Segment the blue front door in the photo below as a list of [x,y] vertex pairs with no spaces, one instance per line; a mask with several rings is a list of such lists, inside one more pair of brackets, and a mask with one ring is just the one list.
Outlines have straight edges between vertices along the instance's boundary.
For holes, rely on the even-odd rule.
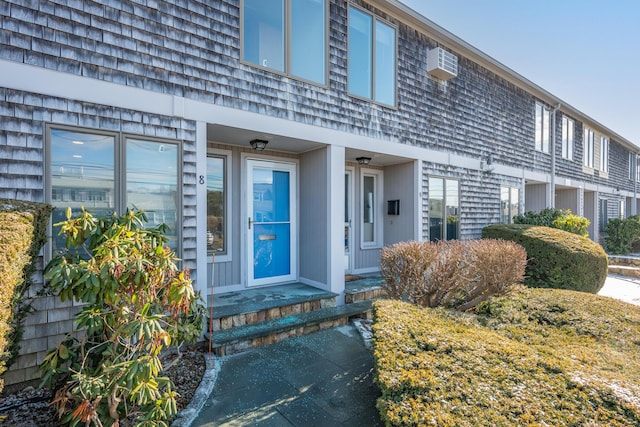
[[295,217],[296,212],[295,205],[296,183],[295,164],[248,160],[248,243],[249,251],[248,286],[261,285],[296,280],[295,249],[296,226]]

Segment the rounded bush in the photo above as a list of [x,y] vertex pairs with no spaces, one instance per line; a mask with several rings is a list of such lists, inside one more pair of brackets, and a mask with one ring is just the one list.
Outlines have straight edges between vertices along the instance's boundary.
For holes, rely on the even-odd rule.
[[518,243],[525,248],[528,260],[526,270],[525,285],[532,287],[567,289],[592,293],[596,293],[603,287],[607,274],[607,256],[602,247],[589,239],[581,236],[557,229],[541,226],[518,224],[501,224],[485,227],[482,233],[483,237],[508,240]]

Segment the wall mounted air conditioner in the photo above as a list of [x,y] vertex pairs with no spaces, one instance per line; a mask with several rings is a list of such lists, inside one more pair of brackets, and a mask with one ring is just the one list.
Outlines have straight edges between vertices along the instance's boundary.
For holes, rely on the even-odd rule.
[[457,76],[458,72],[458,60],[457,56],[439,47],[427,51],[427,71],[429,75],[437,79],[445,81]]

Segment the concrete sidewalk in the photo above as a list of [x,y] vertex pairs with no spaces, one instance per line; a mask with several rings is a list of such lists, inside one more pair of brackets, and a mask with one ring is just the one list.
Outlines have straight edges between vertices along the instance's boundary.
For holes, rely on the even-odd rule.
[[640,279],[618,275],[609,275],[607,278],[603,287],[598,293],[598,295],[612,297],[636,305],[640,305]]
[[213,392],[192,424],[193,427],[250,426],[359,427],[383,426],[375,405],[380,392],[373,382],[374,373],[372,353],[364,346],[362,338],[354,326],[346,325],[287,340],[247,352],[223,358]]

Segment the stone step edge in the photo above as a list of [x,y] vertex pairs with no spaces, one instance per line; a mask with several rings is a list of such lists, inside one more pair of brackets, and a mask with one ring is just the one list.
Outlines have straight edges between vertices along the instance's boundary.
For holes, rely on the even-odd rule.
[[[226,309],[222,307],[213,307],[213,319],[220,319],[224,317],[228,317],[238,315],[244,315],[253,313],[257,313],[261,311],[267,311],[274,308],[285,307],[321,300],[328,300],[337,298],[340,294],[324,291],[323,292],[308,296],[284,300],[274,300],[266,303],[262,306],[242,311],[236,312],[231,309]],[[211,309],[207,306],[207,315]]]
[[[216,348],[273,334],[279,333],[308,325],[332,321],[344,317],[349,317],[368,312],[372,307],[372,301],[368,300],[335,307],[329,307],[313,311],[296,314],[248,325],[240,326],[214,332],[212,340],[212,347]],[[206,343],[210,340],[208,332],[205,336]]]

